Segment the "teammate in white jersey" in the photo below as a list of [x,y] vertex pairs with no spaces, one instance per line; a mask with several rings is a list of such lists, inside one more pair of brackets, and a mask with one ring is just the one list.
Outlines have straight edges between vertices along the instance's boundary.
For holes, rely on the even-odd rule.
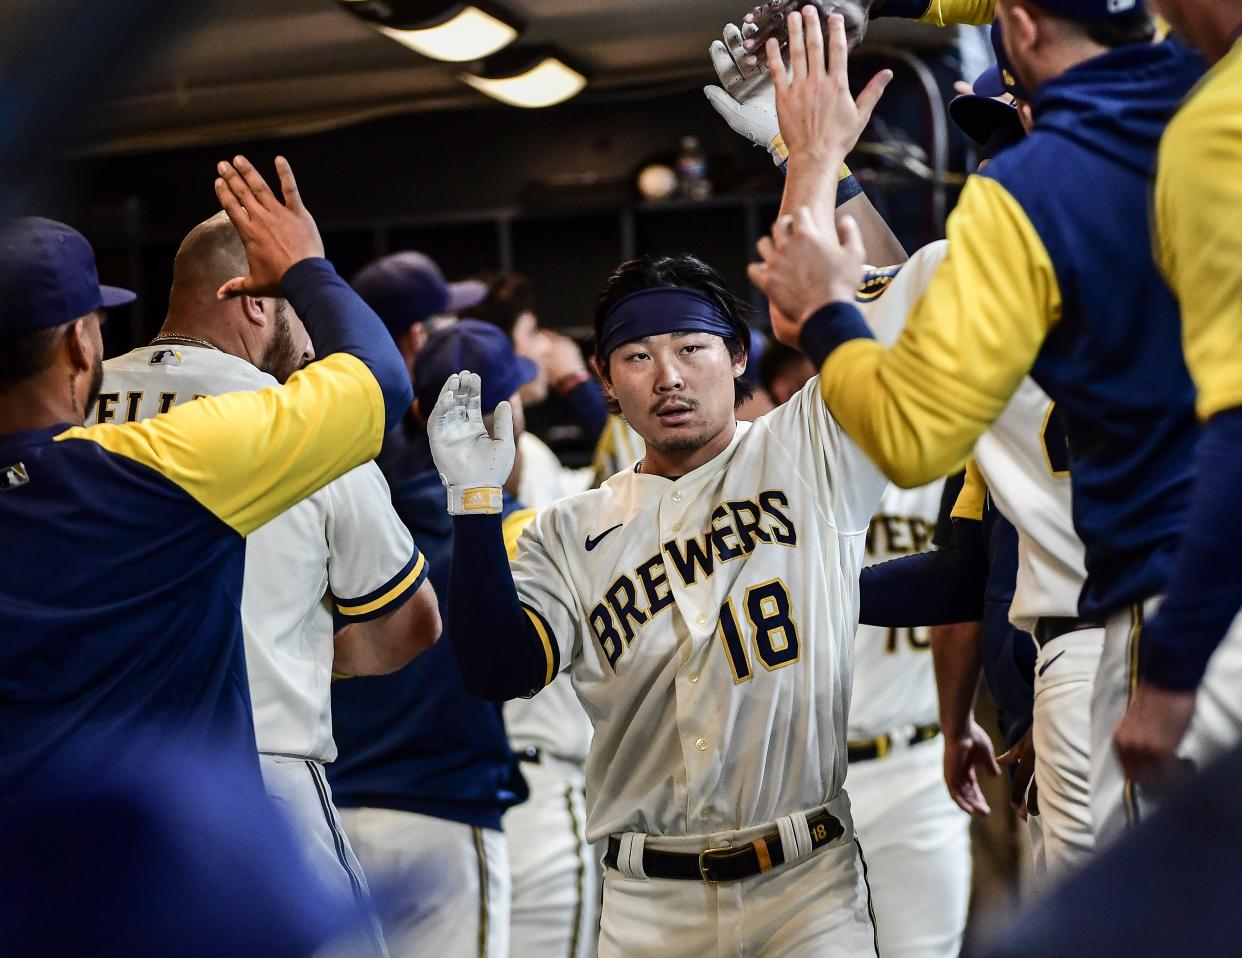
[[[243,631],[260,764],[267,790],[289,819],[316,873],[329,886],[370,908],[365,879],[340,824],[322,766],[335,758],[330,707],[332,671],[353,675],[384,674],[402,667],[439,637],[440,618],[424,560],[392,508],[387,485],[373,462],[351,471],[253,533],[247,540],[247,562],[241,601]],[[168,318],[153,343],[106,362],[97,411],[98,422],[142,420],[204,395],[265,389],[285,380],[313,353],[304,327],[284,300],[216,299],[216,292],[225,281],[249,271],[240,237],[223,212],[192,230],[177,252]]]
[[494,509],[513,455],[505,408],[498,410],[495,440],[482,428],[477,376],[450,379],[431,418],[429,433],[439,470],[448,485],[456,533],[449,601],[455,628],[451,639],[466,681],[478,694],[502,700],[537,691],[566,668],[595,728],[587,772],[588,837],[608,840],[600,954],[855,956],[875,953],[868,892],[845,793],[846,735],[859,574],[868,526],[886,483],[827,414],[814,380],[786,405],[749,425],[735,420],[748,339],[735,302],[711,268],[689,257],[622,266],[606,285],[597,310],[597,356],[607,387],[647,446],[643,462],[590,492],[563,500],[540,515],[523,536],[511,575]]

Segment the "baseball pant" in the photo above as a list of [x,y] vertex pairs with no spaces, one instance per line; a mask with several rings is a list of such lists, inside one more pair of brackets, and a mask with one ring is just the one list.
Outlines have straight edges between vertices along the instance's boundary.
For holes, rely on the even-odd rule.
[[969,816],[955,805],[945,789],[943,773],[943,738],[937,738],[897,750],[884,757],[850,764],[846,783],[858,837],[865,851],[868,881],[872,892],[880,952],[886,958],[955,958],[960,952],[969,903],[972,867]]
[[392,958],[508,958],[510,887],[508,855],[503,833],[409,812],[378,808],[342,808],[341,819],[359,857],[380,894],[383,927]]
[[1089,859],[1094,843],[1089,785],[1091,745],[1091,705],[1095,679],[1100,666],[1105,630],[1099,628],[1072,632],[1052,640],[1040,649],[1035,664],[1033,733],[1036,756],[1035,773],[1041,842],[1038,849],[1033,844],[1037,887],[1046,887]]
[[[1103,848],[1120,838],[1129,827],[1136,824],[1159,803],[1156,796],[1145,793],[1124,777],[1113,743],[1114,733],[1137,683],[1143,623],[1151,618],[1159,604],[1159,598],[1116,612],[1107,622],[1103,653],[1092,702],[1091,801],[1097,848]],[[1238,618],[1212,658],[1197,696],[1195,717],[1179,751],[1201,769],[1242,739],[1242,617]]]
[[291,825],[313,871],[327,886],[342,897],[355,903],[372,940],[374,954],[388,955],[363,870],[342,827],[340,817],[332,801],[331,791],[322,765],[310,760],[260,753],[259,760],[266,791],[273,802]]
[[510,958],[588,958],[596,952],[599,919],[600,865],[585,837],[585,779],[582,767],[543,753],[539,762],[524,762],[521,769],[530,789],[530,799],[506,812],[504,822],[512,884],[510,932]]
[[[847,827],[842,838],[813,852],[809,857],[739,881],[723,883],[631,877],[611,868],[605,870],[603,909],[599,947],[599,958],[631,958],[639,955],[666,958],[856,958],[875,955],[875,927],[871,915],[865,865],[849,819],[849,804],[843,793],[830,809]],[[677,839],[647,836],[646,848],[695,854],[709,847],[746,844],[772,830],[772,824],[745,830]]]

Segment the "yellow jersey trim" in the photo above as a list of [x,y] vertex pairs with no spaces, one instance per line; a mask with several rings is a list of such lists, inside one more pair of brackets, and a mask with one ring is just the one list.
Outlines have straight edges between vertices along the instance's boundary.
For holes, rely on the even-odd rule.
[[419,557],[411,571],[389,590],[376,599],[361,605],[349,606],[338,604],[337,609],[343,615],[349,617],[356,617],[370,614],[395,600],[422,574],[426,564],[425,557],[420,553]]
[[951,518],[975,521],[982,521],[987,488],[985,481],[975,459],[971,458],[966,465],[965,481],[951,512]]
[[555,678],[555,658],[550,637],[540,617],[530,609],[523,606],[523,610],[531,621],[542,643],[544,649],[547,665],[545,680],[545,686],[550,684]]
[[530,509],[516,511],[508,515],[502,522],[502,534],[507,556],[510,562],[516,559],[520,536],[537,516],[536,510]]
[[991,23],[995,17],[996,0],[931,0],[928,8],[919,21],[942,27],[955,24],[973,25],[977,26]]

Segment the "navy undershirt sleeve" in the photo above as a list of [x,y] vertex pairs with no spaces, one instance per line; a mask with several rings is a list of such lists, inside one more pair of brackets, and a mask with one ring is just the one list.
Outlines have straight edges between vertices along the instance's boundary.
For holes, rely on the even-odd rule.
[[376,314],[338,274],[328,260],[321,258],[308,258],[297,263],[286,272],[281,282],[283,292],[309,332],[317,354],[321,357],[340,352],[352,354],[366,365],[379,384],[385,405],[385,432],[392,429],[409,409],[413,399],[413,392],[406,366],[391,336]]
[[860,576],[860,624],[884,627],[911,627],[941,625],[978,621],[982,616],[988,571],[988,558],[982,522],[954,519],[954,541],[950,547],[891,560],[865,568]]
[[835,301],[827,304],[815,312],[804,324],[800,332],[800,347],[817,368],[821,368],[831,353],[846,342],[859,338],[871,339],[875,338],[860,310],[851,302]]
[[1204,426],[1196,454],[1196,480],[1182,541],[1170,578],[1165,600],[1139,641],[1143,679],[1155,685],[1174,690],[1192,690],[1201,682],[1211,656],[1222,641],[1242,605],[1242,503],[1242,408],[1234,408],[1213,416]]
[[594,446],[602,435],[606,427],[609,413],[601,386],[595,378],[591,377],[571,389],[563,398],[582,427],[588,443]]
[[930,6],[929,0],[886,0],[883,5],[872,9],[871,15],[873,19],[886,17],[918,20],[926,14]]
[[477,697],[494,701],[505,701],[532,695],[545,686],[548,666],[543,644],[530,619],[522,609],[512,577],[502,532],[501,515],[455,516],[452,561],[449,580],[446,630],[466,688]]

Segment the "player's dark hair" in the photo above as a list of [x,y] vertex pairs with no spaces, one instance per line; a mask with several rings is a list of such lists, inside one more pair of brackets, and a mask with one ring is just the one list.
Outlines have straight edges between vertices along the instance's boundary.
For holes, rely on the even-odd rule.
[[488,294],[485,300],[469,310],[470,317],[495,325],[511,338],[518,319],[525,312],[535,312],[536,302],[533,287],[525,276],[514,272],[481,277],[488,285]]
[[60,326],[6,335],[0,338],[0,393],[3,393],[46,370],[52,363],[61,328]]
[[785,369],[796,363],[805,361],[805,354],[801,351],[772,339],[766,347],[757,364],[757,375],[760,385],[771,394],[773,385]]
[[1156,26],[1154,18],[1148,10],[1140,7],[1129,13],[1098,20],[1077,20],[1048,14],[1095,44],[1109,49],[1113,49],[1133,43],[1151,43],[1156,35]]
[[[601,372],[608,373],[608,359],[599,353],[603,323],[612,306],[628,295],[650,288],[671,287],[692,290],[713,300],[724,312],[735,334],[723,340],[733,360],[745,357],[749,352],[750,333],[745,318],[750,307],[730,291],[722,276],[713,268],[692,255],[684,254],[678,256],[630,260],[621,264],[606,281],[597,298],[594,319],[594,353]],[[754,386],[738,376],[735,380],[735,405],[740,405],[754,393]]]

